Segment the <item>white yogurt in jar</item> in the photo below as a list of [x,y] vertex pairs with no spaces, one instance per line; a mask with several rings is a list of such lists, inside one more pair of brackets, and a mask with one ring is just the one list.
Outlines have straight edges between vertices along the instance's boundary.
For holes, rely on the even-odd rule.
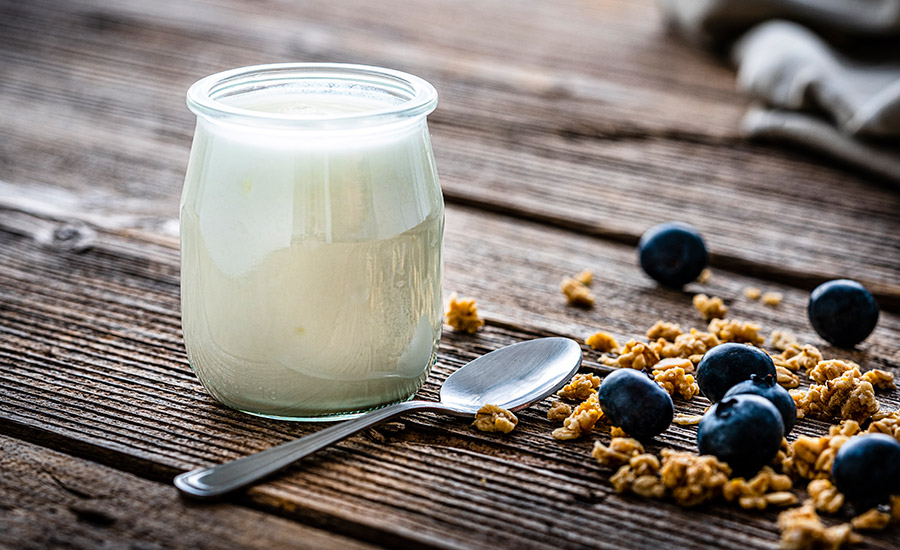
[[[216,399],[239,410],[276,417],[309,418],[359,411],[408,398],[419,388],[433,362],[441,327],[441,302],[443,205],[424,117],[350,129],[323,124],[312,130],[257,128],[199,117],[181,204],[183,330],[190,363],[205,387]],[[387,97],[288,91],[281,93],[252,93],[222,102],[256,112],[326,117],[378,111],[393,104]]]

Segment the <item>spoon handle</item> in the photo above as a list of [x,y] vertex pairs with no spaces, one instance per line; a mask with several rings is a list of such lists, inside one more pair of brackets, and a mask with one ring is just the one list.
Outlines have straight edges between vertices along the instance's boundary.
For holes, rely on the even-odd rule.
[[177,476],[174,481],[177,488],[185,495],[196,498],[207,499],[216,497],[247,485],[277,471],[310,454],[350,436],[364,429],[378,424],[410,411],[434,410],[445,411],[449,408],[437,402],[413,401],[405,401],[376,410],[357,418],[336,424],[312,434],[257,453],[234,460],[214,467],[194,470]]

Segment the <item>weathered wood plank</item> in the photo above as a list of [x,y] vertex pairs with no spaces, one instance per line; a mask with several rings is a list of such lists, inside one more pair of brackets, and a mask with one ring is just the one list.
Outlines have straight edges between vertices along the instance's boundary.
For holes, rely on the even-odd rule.
[[259,549],[284,548],[362,549],[375,547],[351,539],[231,504],[198,505],[180,498],[174,487],[142,479],[126,473],[0,435],[0,526],[0,547],[21,550],[60,548],[92,550],[102,548],[232,549],[236,548]]
[[[32,240],[47,218],[6,210],[0,220],[0,356],[6,366],[1,374],[0,431],[162,480],[190,467],[234,458],[316,430],[314,426],[267,421],[242,415],[212,403],[191,375],[179,343],[177,292],[177,252],[172,241],[98,228],[93,246],[77,254]],[[466,547],[502,546],[580,548],[615,540],[636,548],[675,542],[685,548],[744,545],[754,549],[768,547],[775,536],[772,514],[748,514],[718,506],[695,512],[614,494],[606,478],[611,474],[590,460],[591,438],[563,444],[552,439],[545,403],[521,414],[520,427],[507,438],[474,432],[463,422],[438,415],[418,415],[404,420],[398,432],[386,429],[351,439],[305,461],[282,476],[249,491],[241,502],[348,535],[393,546]],[[447,289],[477,296],[491,325],[476,336],[445,334],[438,366],[420,396],[435,399],[439,382],[463,362],[499,346],[550,331],[579,337],[595,327],[609,328],[618,336],[640,335],[658,316],[698,325],[687,294],[660,290],[637,274],[631,248],[476,211],[450,208],[447,219]],[[734,298],[731,307],[772,327],[788,326],[806,340],[813,338],[802,319],[803,292],[778,287],[786,292],[786,302],[776,310]],[[872,339],[851,356],[868,368],[876,365],[899,372],[895,343],[900,327],[897,317],[887,313]],[[558,278],[582,267],[595,267],[600,307],[587,311],[568,308],[557,289]],[[745,284],[761,282],[722,271],[705,288],[728,298],[737,297]],[[693,428],[672,427],[654,447],[694,448]],[[896,545],[896,535],[890,533],[871,540],[874,548]],[[824,424],[804,421],[797,433],[823,433]],[[699,398],[678,410],[697,413],[707,404]],[[897,407],[900,402],[895,394],[884,399],[886,406]],[[600,371],[591,353],[586,368]]]
[[[731,90],[731,71],[666,39],[653,16],[634,18],[638,9],[653,15],[652,6],[611,3],[594,9],[556,3],[554,8],[535,6],[506,14],[509,37],[475,31],[500,15],[482,6],[480,17],[429,17],[428,13],[478,11],[473,5],[408,4],[409,20],[402,24],[383,17],[388,5],[352,2],[335,9],[272,2],[270,11],[230,3],[215,4],[41,4],[8,6],[0,41],[4,51],[0,106],[18,115],[0,123],[0,158],[7,180],[49,183],[92,192],[147,214],[174,215],[193,120],[182,104],[183,91],[197,76],[228,66],[274,59],[343,59],[401,66],[435,81],[444,99],[433,117],[436,151],[447,198],[633,243],[646,227],[673,216],[692,221],[704,231],[714,252],[714,263],[807,288],[836,276],[851,276],[866,282],[889,310],[900,307],[900,225],[897,218],[900,196],[888,189],[790,152],[737,141],[735,131],[745,100]],[[563,40],[579,43],[568,62],[559,58],[561,22],[570,28]],[[476,45],[444,40],[446,19],[459,36],[478,35]],[[266,29],[266,39],[260,42],[256,29]],[[661,72],[666,63],[678,70]],[[362,25],[378,19],[383,25]],[[395,25],[410,27],[401,34]]]

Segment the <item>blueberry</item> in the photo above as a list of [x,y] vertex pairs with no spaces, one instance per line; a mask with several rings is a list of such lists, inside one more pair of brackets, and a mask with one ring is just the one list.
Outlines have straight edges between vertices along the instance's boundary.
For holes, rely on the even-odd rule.
[[840,347],[851,348],[866,339],[876,326],[879,314],[879,308],[871,294],[860,284],[851,280],[841,279],[826,282],[814,289],[810,295],[808,306],[808,317],[816,332],[824,339],[832,344]]
[[639,259],[642,268],[648,275],[663,285],[678,288],[696,279],[707,264],[708,254],[703,240],[698,231],[690,224],[675,222],[668,222],[652,227],[643,234],[638,245]]
[[771,462],[779,450],[784,435],[782,418],[776,407],[768,400],[757,395],[747,394],[731,396],[712,406],[704,416],[699,425],[697,440],[700,453],[713,455],[730,466],[734,476],[749,478],[761,468]]
[[598,398],[602,411],[612,424],[621,428],[632,437],[643,440],[650,439],[666,430],[671,423],[674,415],[674,407],[672,399],[666,391],[643,371],[623,368],[606,376],[598,391]]
[[775,377],[771,375],[761,376],[752,373],[750,379],[739,383],[729,389],[723,399],[738,394],[754,394],[768,399],[780,412],[783,422],[785,437],[789,434],[796,422],[796,404],[788,391],[776,383]]
[[749,379],[754,374],[763,377],[771,374],[774,378],[776,374],[774,363],[767,353],[760,349],[750,345],[734,343],[726,343],[714,347],[703,356],[697,368],[697,382],[702,394],[711,401],[716,402],[723,398],[727,391],[733,386]]
[[877,433],[852,437],[839,449],[835,457],[832,469],[832,476],[838,490],[857,507],[860,512],[888,501],[888,497],[893,494],[900,494],[900,442],[888,435]]

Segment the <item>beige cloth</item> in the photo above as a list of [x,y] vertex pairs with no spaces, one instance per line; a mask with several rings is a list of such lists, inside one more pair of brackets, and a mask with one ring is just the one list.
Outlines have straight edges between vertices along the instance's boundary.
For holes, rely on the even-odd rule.
[[[887,62],[848,57],[838,52],[808,28],[794,22],[766,19],[787,16],[822,29],[848,42],[865,45],[866,38],[900,35],[900,0],[660,0],[671,23],[697,43],[720,44],[727,37],[737,39],[730,52],[738,70],[738,87],[762,102],[743,120],[743,128],[749,137],[791,142],[817,150],[878,175],[900,182],[900,38],[895,42],[880,40],[878,44],[889,44],[897,54],[885,56],[886,51],[872,52]],[[742,32],[758,21],[765,21],[753,27],[741,36]]]
[[774,19],[783,19],[795,21],[816,29],[849,35],[868,36],[900,35],[900,0],[659,0],[670,22],[691,40],[701,43],[729,40],[753,26],[762,22]]

